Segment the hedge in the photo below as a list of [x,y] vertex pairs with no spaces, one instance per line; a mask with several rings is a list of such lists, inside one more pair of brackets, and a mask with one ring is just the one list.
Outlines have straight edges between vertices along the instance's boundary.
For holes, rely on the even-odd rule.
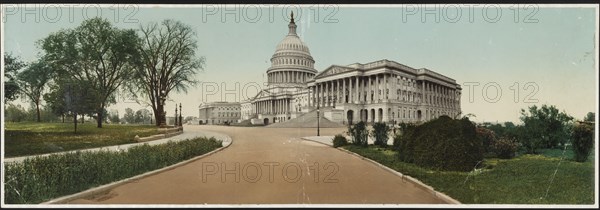
[[5,203],[13,204],[38,203],[62,196],[79,192],[91,188],[138,175],[148,171],[159,169],[209,152],[222,146],[222,142],[212,138],[198,138],[176,142],[170,141],[164,144],[151,146],[147,144],[132,147],[125,151],[109,151],[105,150],[93,151],[81,151],[28,158],[21,162],[9,163],[5,164]]

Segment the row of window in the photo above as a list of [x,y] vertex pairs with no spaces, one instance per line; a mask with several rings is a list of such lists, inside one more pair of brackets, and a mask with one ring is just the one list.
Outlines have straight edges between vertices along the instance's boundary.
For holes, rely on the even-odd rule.
[[[240,114],[236,112],[226,112],[222,113],[221,112],[217,113],[218,117],[238,117]],[[214,116],[214,113],[213,114]]]
[[240,107],[216,107],[216,110],[224,110],[226,111],[233,110],[231,111],[236,110],[240,110]]
[[307,51],[307,50],[304,46],[297,44],[285,44],[283,45],[284,49],[289,49],[298,50]]

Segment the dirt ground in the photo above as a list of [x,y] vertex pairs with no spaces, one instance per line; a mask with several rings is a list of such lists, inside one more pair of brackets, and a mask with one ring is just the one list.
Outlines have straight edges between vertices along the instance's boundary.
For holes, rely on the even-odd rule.
[[[279,128],[257,127],[239,127],[196,125],[184,127],[186,130],[197,129],[217,132],[229,135],[233,140],[233,145],[210,156],[173,169],[121,185],[107,192],[84,199],[73,200],[71,204],[412,204],[417,203],[434,204],[443,202],[428,192],[371,163],[341,151],[315,142],[300,140],[301,137],[316,135],[316,128]],[[347,128],[321,128],[321,135],[334,135],[344,132]]]

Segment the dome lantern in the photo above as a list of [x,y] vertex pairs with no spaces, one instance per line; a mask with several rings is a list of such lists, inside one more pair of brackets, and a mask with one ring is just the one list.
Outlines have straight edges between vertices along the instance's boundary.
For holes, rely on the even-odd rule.
[[297,27],[294,21],[293,10],[291,13],[291,20],[288,26],[289,28],[289,34],[287,35],[296,35],[297,37],[296,30]]

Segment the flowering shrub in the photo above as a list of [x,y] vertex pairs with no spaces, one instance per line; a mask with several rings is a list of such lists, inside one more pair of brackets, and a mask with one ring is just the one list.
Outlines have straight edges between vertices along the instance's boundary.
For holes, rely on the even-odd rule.
[[501,137],[500,139],[493,141],[491,147],[493,151],[497,156],[497,157],[505,159],[509,159],[514,157],[519,145],[518,144],[514,139],[506,138],[505,137]]

